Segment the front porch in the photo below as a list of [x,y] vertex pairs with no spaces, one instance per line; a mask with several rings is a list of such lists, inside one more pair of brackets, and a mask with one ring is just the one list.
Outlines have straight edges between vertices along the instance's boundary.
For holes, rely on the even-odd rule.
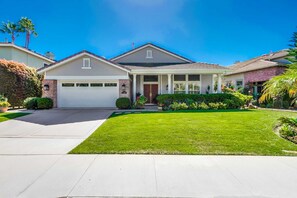
[[214,74],[204,73],[205,74],[197,73],[187,73],[183,74],[177,73],[166,74],[150,73],[132,73],[131,77],[132,79],[132,98],[135,102],[137,95],[144,95],[148,100],[148,104],[157,104],[155,99],[158,95],[163,94],[183,93],[188,94],[196,94],[217,93],[221,93],[221,89],[222,81],[221,73]]

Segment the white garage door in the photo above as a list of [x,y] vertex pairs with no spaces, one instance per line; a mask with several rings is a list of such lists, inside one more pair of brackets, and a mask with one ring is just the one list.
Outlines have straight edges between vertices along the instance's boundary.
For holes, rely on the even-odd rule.
[[119,93],[118,82],[96,82],[92,81],[88,82],[64,81],[60,81],[58,87],[58,107],[115,107],[115,103],[117,98],[119,97]]

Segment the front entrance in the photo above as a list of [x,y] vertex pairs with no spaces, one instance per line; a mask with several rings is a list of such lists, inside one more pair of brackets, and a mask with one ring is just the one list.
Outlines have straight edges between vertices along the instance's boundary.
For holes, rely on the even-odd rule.
[[144,84],[144,96],[148,99],[147,103],[156,103],[155,99],[158,94],[158,84]]

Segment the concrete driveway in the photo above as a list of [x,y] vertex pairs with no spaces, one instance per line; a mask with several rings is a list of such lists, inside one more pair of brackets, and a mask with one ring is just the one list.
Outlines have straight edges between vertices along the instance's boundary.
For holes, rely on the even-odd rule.
[[89,136],[97,127],[101,125],[112,112],[111,110],[87,109],[78,109],[74,110],[66,109],[55,109],[51,110],[36,111],[32,114],[22,117],[0,123],[0,154],[65,154]]

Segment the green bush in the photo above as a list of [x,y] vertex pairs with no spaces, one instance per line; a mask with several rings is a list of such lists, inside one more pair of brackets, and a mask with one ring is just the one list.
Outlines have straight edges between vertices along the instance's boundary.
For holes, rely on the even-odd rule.
[[283,101],[283,108],[285,109],[289,109],[290,105],[290,102],[288,101]]
[[6,107],[4,108],[11,106],[9,105],[11,104],[6,101],[0,101],[0,107]]
[[8,99],[12,106],[22,106],[24,100],[28,97],[40,97],[42,93],[42,81],[43,77],[41,75],[37,74],[36,69],[29,67],[24,64],[12,61],[8,61],[4,59],[0,59],[0,93],[5,95]]
[[193,110],[197,110],[199,105],[197,102],[194,102],[189,105],[189,109]]
[[50,98],[37,98],[37,108],[40,109],[48,109],[53,108],[53,100]]
[[38,97],[30,97],[25,99],[23,104],[26,109],[37,109],[37,101]]
[[[252,96],[243,95],[243,94],[237,92],[233,92],[231,93],[211,94],[167,94],[159,95],[157,98],[158,104],[164,106],[170,106],[174,102],[181,103],[185,103],[188,105],[192,104],[194,102],[201,103],[203,102],[207,104],[212,103],[220,103],[218,102],[225,103],[226,100],[227,102],[227,108],[239,108],[243,106],[249,102],[252,98]],[[232,101],[234,102],[229,102]]]
[[118,98],[116,101],[116,107],[120,109],[130,109],[131,107],[131,103],[130,99],[125,97],[120,97],[122,98]]
[[202,103],[198,105],[198,109],[203,110],[208,110],[209,108],[209,107],[206,103],[202,102]]
[[173,110],[184,110],[188,109],[188,105],[185,103],[180,103],[174,102],[174,103],[170,105],[170,108]]
[[210,109],[218,110],[219,108],[219,103],[209,103],[208,105]]

